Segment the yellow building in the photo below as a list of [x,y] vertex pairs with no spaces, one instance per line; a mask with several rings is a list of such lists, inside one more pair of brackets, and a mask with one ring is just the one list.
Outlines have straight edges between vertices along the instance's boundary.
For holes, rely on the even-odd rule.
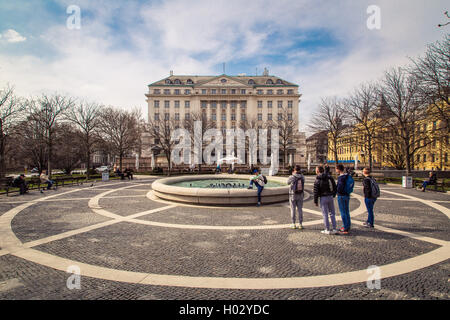
[[[425,119],[417,122],[413,137],[416,140],[414,146],[419,149],[414,153],[411,165],[412,170],[450,170],[449,155],[450,151],[449,142],[449,137],[446,133],[445,125],[444,121],[430,115]],[[340,163],[354,165],[356,158],[358,161],[358,167],[369,166],[369,159],[367,143],[367,136],[361,125],[357,124],[346,128],[337,143],[338,159]],[[405,160],[401,148],[400,144],[396,145],[394,141],[395,134],[382,125],[382,118],[373,121],[380,121],[379,125],[380,129],[376,131],[375,137],[372,150],[373,168],[377,169],[386,168],[398,168],[402,167]],[[333,143],[329,136],[328,162],[334,163]]]

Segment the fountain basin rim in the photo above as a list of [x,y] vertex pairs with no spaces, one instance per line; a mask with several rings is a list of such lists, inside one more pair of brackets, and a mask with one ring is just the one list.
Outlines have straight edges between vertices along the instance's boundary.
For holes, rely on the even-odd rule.
[[[171,177],[159,179],[152,183],[152,187],[154,194],[162,199],[183,202],[199,204],[214,204],[223,205],[246,204],[255,204],[257,200],[256,195],[256,188],[252,189],[241,189],[191,188],[170,185],[177,182],[198,180],[219,179],[243,179],[248,181],[253,176],[249,175],[225,174],[216,175],[212,174],[211,175],[193,176],[183,176]],[[288,200],[289,186],[287,185],[287,178],[283,177],[279,177],[267,176],[268,181],[272,181],[286,184],[285,186],[265,188],[263,192],[263,203],[274,203]]]

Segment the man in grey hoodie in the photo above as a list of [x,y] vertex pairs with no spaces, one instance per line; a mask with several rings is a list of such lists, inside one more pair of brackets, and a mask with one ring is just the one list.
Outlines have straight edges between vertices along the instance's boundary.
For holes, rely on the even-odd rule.
[[[289,192],[289,198],[291,214],[292,223],[291,227],[295,229],[298,228],[303,229],[302,223],[303,219],[303,213],[302,211],[304,195],[304,188],[305,178],[301,173],[301,169],[299,165],[296,165],[292,174],[288,179],[288,184],[290,185]],[[297,228],[296,221],[296,211],[298,211],[299,226]]]

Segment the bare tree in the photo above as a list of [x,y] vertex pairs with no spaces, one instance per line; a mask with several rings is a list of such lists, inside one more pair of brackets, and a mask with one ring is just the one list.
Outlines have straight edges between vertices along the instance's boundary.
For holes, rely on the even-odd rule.
[[46,129],[37,118],[30,115],[26,120],[19,123],[16,126],[14,137],[17,146],[15,151],[23,162],[33,168],[37,168],[40,174],[44,170],[48,160],[46,137]]
[[410,174],[413,160],[414,153],[419,149],[423,147],[417,140],[416,133],[421,131],[416,130],[417,123],[426,118],[426,105],[424,105],[420,97],[420,89],[418,79],[411,75],[403,68],[397,68],[386,71],[380,89],[380,94],[384,95],[386,108],[391,117],[385,123],[387,129],[396,140],[399,139],[405,159],[406,174]]
[[22,115],[25,109],[25,105],[21,99],[17,97],[14,93],[14,89],[8,85],[4,89],[0,89],[0,177],[4,177],[6,169],[5,164],[6,151],[9,138],[12,134],[12,130],[19,121],[23,118]]
[[[210,129],[215,128],[214,122],[207,118],[206,113],[201,112],[193,112],[189,118],[183,120],[183,126],[190,134],[191,141],[191,145],[194,145],[194,140],[201,141],[202,145],[202,153],[205,146],[203,139],[205,132]],[[195,132],[194,127],[196,121],[199,121],[201,125],[201,132]],[[198,166],[199,173],[201,170],[201,162]]]
[[350,120],[355,125],[354,132],[358,137],[362,138],[362,145],[364,151],[368,153],[370,170],[372,169],[373,161],[373,151],[377,134],[381,128],[377,113],[379,105],[379,93],[375,85],[370,83],[368,84],[364,84],[358,87],[348,98],[344,100],[343,105],[344,109]]
[[295,130],[298,126],[297,120],[293,118],[292,111],[288,108],[278,108],[278,114],[276,119],[274,123],[276,128],[279,130],[279,146],[281,151],[283,155],[283,166],[285,169],[287,162],[289,148],[293,148],[294,139],[296,134]]
[[46,134],[47,156],[48,154],[47,165],[48,175],[51,177],[53,149],[54,145],[54,135],[57,122],[59,120],[63,117],[65,112],[74,106],[74,99],[62,95],[56,94],[51,95],[43,94],[39,99],[28,101],[31,108],[30,116],[36,121],[45,129]]
[[66,119],[73,123],[79,129],[81,134],[80,136],[84,152],[85,162],[86,160],[87,174],[86,179],[89,179],[89,171],[91,163],[91,156],[94,151],[95,146],[98,142],[99,136],[100,118],[102,110],[102,106],[96,103],[84,102],[79,102],[78,104],[66,112]]
[[341,102],[337,97],[328,98],[322,99],[317,112],[313,114],[313,118],[309,127],[311,129],[315,132],[319,132],[326,130],[332,143],[328,143],[328,148],[334,155],[335,160],[337,165],[338,161],[338,148],[337,144],[339,139],[342,135],[346,127],[346,114]]
[[386,134],[383,145],[383,153],[385,157],[385,162],[391,166],[399,170],[404,170],[406,166],[405,156],[404,155],[402,141],[396,133],[392,133],[392,134],[389,138]]
[[176,141],[172,139],[172,135],[178,126],[178,122],[169,117],[170,118],[166,118],[158,120],[150,120],[147,128],[150,138],[153,139],[153,144],[164,153],[168,164],[168,176],[171,172],[172,162],[171,155],[175,145],[176,145]]
[[103,138],[109,145],[111,151],[114,155],[119,157],[119,167],[122,171],[122,159],[136,149],[139,137],[138,124],[138,118],[134,111],[131,112],[123,110],[115,109],[111,107],[107,107],[102,110],[100,121],[100,131]]
[[56,125],[54,143],[55,147],[54,158],[54,163],[65,172],[69,174],[80,164],[85,155],[84,132],[80,131],[80,129],[71,123],[62,123]]
[[450,113],[449,109],[450,101],[450,35],[446,34],[443,40],[429,45],[425,56],[412,59],[413,65],[410,71],[417,79],[419,82],[420,95],[424,102],[432,106],[432,110],[435,114],[435,118],[444,121],[445,125],[443,134],[448,135],[450,131]]

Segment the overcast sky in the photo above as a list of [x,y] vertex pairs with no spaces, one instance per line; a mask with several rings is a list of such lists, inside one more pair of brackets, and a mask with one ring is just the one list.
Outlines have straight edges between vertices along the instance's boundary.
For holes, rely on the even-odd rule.
[[[302,96],[300,106],[300,128],[305,129],[311,115],[321,98],[333,95],[344,96],[360,83],[378,79],[384,70],[408,63],[408,58],[424,53],[427,44],[442,39],[444,34],[450,32],[450,25],[439,29],[436,24],[448,22],[443,13],[450,9],[447,1],[439,0],[417,1],[412,0],[364,1],[276,0],[244,1],[240,0],[106,1],[18,1],[0,0],[0,88],[9,83],[15,86],[17,94],[27,96],[57,92],[123,108],[139,107],[147,115],[145,96],[148,84],[168,76],[171,69],[175,74],[222,75],[222,64],[226,62],[226,73],[232,75],[261,73],[266,66],[271,74],[298,84]],[[80,29],[67,28],[67,7],[77,5],[81,11]],[[366,10],[371,4],[380,7],[381,29],[368,30],[367,20],[373,15]]]

